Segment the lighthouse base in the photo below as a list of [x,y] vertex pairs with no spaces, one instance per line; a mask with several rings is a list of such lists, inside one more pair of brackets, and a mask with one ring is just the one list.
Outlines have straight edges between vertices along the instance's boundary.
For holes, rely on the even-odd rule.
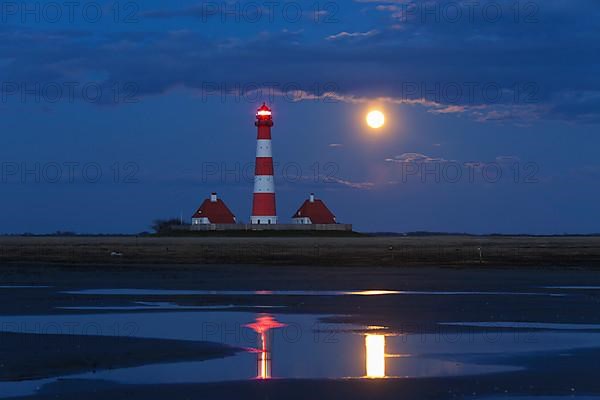
[[254,225],[268,225],[277,224],[278,218],[277,216],[252,216],[251,219],[251,224]]

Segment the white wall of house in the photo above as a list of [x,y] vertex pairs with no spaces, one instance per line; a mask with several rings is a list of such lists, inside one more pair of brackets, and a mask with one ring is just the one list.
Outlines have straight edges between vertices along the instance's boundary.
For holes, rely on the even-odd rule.
[[294,224],[312,224],[312,222],[310,218],[306,217],[301,217],[303,218],[293,218]]
[[210,224],[210,222],[208,218],[204,217],[202,218],[193,218],[192,221],[192,225],[199,225],[206,224]]
[[251,224],[277,224],[278,222],[278,217],[276,216],[252,216],[251,219]]

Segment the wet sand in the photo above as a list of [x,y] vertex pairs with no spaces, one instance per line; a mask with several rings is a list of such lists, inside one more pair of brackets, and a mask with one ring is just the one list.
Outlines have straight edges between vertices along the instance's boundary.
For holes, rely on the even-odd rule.
[[[154,265],[36,264],[0,264],[1,286],[8,286],[0,290],[0,316],[48,316],[65,314],[65,307],[126,307],[141,302],[169,302],[182,306],[234,305],[230,311],[271,312],[270,306],[286,306],[277,313],[321,315],[323,319],[368,326],[381,325],[398,334],[439,333],[440,323],[459,321],[504,321],[584,324],[600,324],[600,289],[600,275],[593,268],[537,267],[528,266],[510,267],[425,267],[400,266],[346,267],[219,265]],[[33,399],[108,398],[153,399],[222,398],[342,398],[353,399],[376,398],[389,399],[401,397],[419,399],[512,394],[557,395],[587,394],[600,395],[600,387],[595,366],[600,353],[597,348],[556,353],[524,355],[521,359],[507,358],[506,363],[516,363],[529,367],[524,371],[496,373],[472,377],[422,378],[379,380],[295,380],[279,379],[269,382],[251,381],[203,384],[125,385],[110,382],[62,380],[47,386]],[[72,335],[68,338],[41,338],[39,347],[18,345],[29,338],[23,334],[1,334],[2,365],[11,367],[2,372],[3,379],[50,376],[153,363],[203,359],[230,355],[233,351],[219,344],[187,343],[178,341],[96,337]],[[417,292],[412,294],[388,296],[243,295],[234,291],[278,290],[349,291],[367,289],[391,290]],[[108,296],[93,294],[71,294],[70,291],[103,288],[233,291],[229,293],[206,296],[187,294],[119,294]],[[565,292],[555,287],[589,287],[575,290],[575,295],[563,297],[555,294]],[[91,313],[83,309],[70,309],[68,313],[75,316]],[[157,311],[125,311],[120,312],[152,313]],[[496,293],[483,296],[468,292]],[[75,346],[57,346],[61,341]],[[93,313],[109,313],[114,311],[98,310]]]
[[600,237],[521,237],[428,236],[424,237],[168,237],[0,237],[0,262],[36,262],[72,264],[227,264],[369,266],[445,265],[464,266],[569,266],[600,267]]
[[86,399],[126,398],[136,400],[191,399],[304,399],[309,398],[358,400],[371,399],[394,400],[400,398],[404,399],[499,398],[512,398],[509,396],[547,396],[555,399],[588,397],[596,399],[600,391],[600,383],[595,366],[600,353],[597,349],[580,351],[566,356],[549,355],[524,362],[529,364],[525,371],[486,375],[474,377],[370,380],[292,380],[280,379],[269,381],[251,381],[205,384],[155,385],[122,385],[106,382],[73,380],[47,386],[35,399],[80,399],[84,391]]
[[[380,320],[387,326],[413,330],[412,326],[424,329],[437,321],[461,321],[467,316],[474,321],[499,320],[511,321],[534,320],[561,323],[600,322],[598,290],[577,290],[577,296],[553,297],[554,286],[600,286],[600,275],[594,269],[520,267],[516,268],[474,267],[463,268],[449,267],[318,267],[227,265],[158,265],[148,266],[126,265],[0,265],[1,284],[23,287],[0,291],[0,315],[40,315],[63,314],[65,307],[119,307],[130,306],[135,302],[174,302],[181,306],[212,306],[222,304],[237,305],[234,309],[243,310],[255,307],[285,305],[283,312],[331,315],[348,315],[349,320],[360,323],[368,320],[371,325]],[[207,296],[177,294],[169,295],[73,295],[66,291],[101,288],[255,291],[292,290],[332,291],[381,290],[464,292],[496,292],[491,301],[481,302],[477,296],[452,295],[448,296],[415,295],[405,296],[290,296],[283,295],[253,296],[232,294]],[[539,295],[509,296],[501,293],[534,293]],[[85,310],[71,310],[68,312],[86,314]],[[28,288],[29,285],[48,287]]]
[[0,368],[0,381],[15,381],[47,378],[87,371],[93,372],[98,370],[131,367],[154,363],[160,363],[178,361],[196,361],[231,356],[238,350],[228,346],[215,343],[134,338],[121,336],[117,337],[69,334],[36,334],[0,332],[0,353],[2,357]]
[[[588,363],[586,372],[580,373],[573,372],[582,368],[580,357],[574,365],[564,358],[546,358],[543,365],[532,365],[532,370],[524,372],[499,374],[475,377],[414,379],[364,380],[277,380],[266,382],[256,381],[221,384],[143,386],[115,386],[108,384],[94,392],[86,395],[86,399],[126,398],[136,400],[187,399],[191,398],[214,399],[303,399],[309,398],[358,400],[371,399],[389,400],[406,399],[412,400],[466,398],[508,398],[512,395],[527,396],[546,396],[556,399],[588,395],[593,399],[600,391],[600,386],[594,366],[600,353],[594,352],[584,356]],[[50,387],[38,399],[79,399],[81,394],[77,392],[89,382],[71,382],[74,393],[64,393],[64,387],[59,388],[62,394],[58,394]],[[548,379],[548,376],[554,376],[560,379]]]

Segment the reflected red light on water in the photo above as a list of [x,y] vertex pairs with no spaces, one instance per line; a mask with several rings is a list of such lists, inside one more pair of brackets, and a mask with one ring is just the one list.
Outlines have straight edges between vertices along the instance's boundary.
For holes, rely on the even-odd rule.
[[285,327],[287,325],[277,321],[272,315],[264,314],[257,317],[253,323],[244,326],[254,330],[259,335],[260,347],[256,350],[258,354],[257,367],[257,379],[269,379],[272,377],[271,372],[271,352],[269,336],[268,332],[273,329]]
[[275,320],[273,316],[266,314],[256,317],[256,321],[250,324],[244,326],[252,329],[256,332],[260,334],[261,333],[265,333],[270,330],[273,329],[285,327],[286,325]]

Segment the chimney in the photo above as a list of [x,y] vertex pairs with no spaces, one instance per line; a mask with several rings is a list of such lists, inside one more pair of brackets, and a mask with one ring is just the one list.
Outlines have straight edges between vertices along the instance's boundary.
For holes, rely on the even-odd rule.
[[212,193],[210,199],[210,201],[214,203],[217,202],[217,193]]
[[314,193],[311,193],[309,199],[310,202],[313,203],[314,203],[315,199],[315,197]]

